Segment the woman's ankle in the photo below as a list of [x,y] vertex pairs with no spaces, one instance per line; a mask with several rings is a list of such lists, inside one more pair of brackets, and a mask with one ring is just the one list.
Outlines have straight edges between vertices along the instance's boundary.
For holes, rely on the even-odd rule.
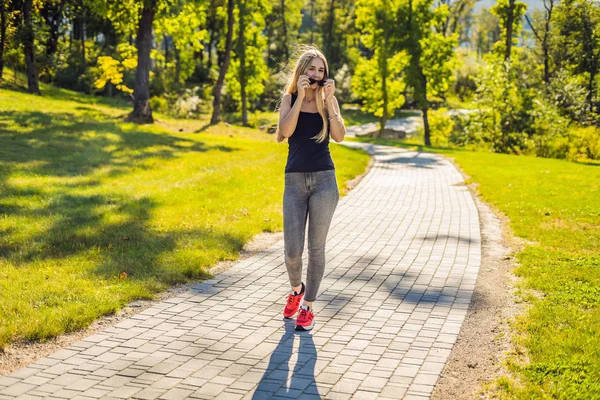
[[303,293],[304,286],[302,282],[301,285],[294,287],[292,287],[292,289],[295,293],[299,294]]

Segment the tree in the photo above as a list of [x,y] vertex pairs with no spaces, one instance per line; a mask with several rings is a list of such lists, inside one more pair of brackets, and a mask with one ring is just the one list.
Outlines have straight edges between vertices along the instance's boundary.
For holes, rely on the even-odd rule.
[[23,4],[23,16],[22,37],[24,53],[26,65],[26,71],[28,83],[28,91],[31,93],[40,93],[37,69],[35,55],[35,39],[34,28],[32,18],[33,0],[25,0]]
[[357,66],[352,84],[354,90],[364,101],[363,107],[365,111],[372,112],[380,118],[380,128],[379,135],[383,133],[386,123],[395,110],[403,105],[405,100],[402,94],[405,86],[401,76],[402,71],[405,67],[406,54],[398,50],[397,29],[401,22],[397,19],[401,12],[401,0],[358,0],[356,13],[357,17],[356,23],[361,31],[361,40],[366,47],[373,50],[374,56],[370,59],[362,58]]
[[265,35],[268,41],[268,48],[267,65],[271,68],[279,69],[284,64],[290,60],[291,54],[290,50],[292,46],[298,39],[298,33],[301,27],[302,17],[301,11],[303,3],[303,0],[273,0],[272,5],[272,12],[266,15],[266,20]]
[[219,76],[213,90],[213,112],[210,124],[217,124],[220,120],[221,94],[223,85],[230,61],[233,38],[234,22],[234,0],[228,0],[227,12],[228,20],[227,25],[228,23],[226,38],[226,43],[223,62],[220,68]]
[[138,52],[138,60],[134,90],[134,109],[127,119],[130,121],[138,123],[153,123],[154,121],[151,108],[149,102],[149,91],[150,79],[149,75],[150,69],[150,52],[152,48],[152,25],[157,8],[157,0],[144,0],[136,41],[136,45]]
[[[155,32],[156,43],[164,43],[165,52],[164,57],[157,51],[156,56],[163,61],[165,72],[171,71],[173,88],[177,89],[193,74],[195,67],[195,55],[204,49],[204,44],[209,38],[206,28],[206,10],[203,3],[193,2],[174,2],[167,5],[157,17]],[[172,43],[174,58],[174,63],[170,62],[170,49]]]
[[236,36],[236,47],[233,59],[226,78],[227,86],[227,93],[235,100],[241,103],[242,124],[248,127],[248,101],[257,99],[264,90],[264,82],[268,77],[267,68],[263,58],[263,53],[266,47],[267,41],[261,33],[265,27],[265,21],[264,16],[268,14],[270,9],[270,3],[265,0],[241,0],[238,6],[238,29],[234,32]]
[[53,58],[58,48],[59,32],[60,25],[63,20],[63,13],[67,0],[58,0],[54,1],[48,0],[43,5],[40,14],[44,19],[48,32],[46,43],[46,65],[48,68],[53,64]]
[[5,5],[6,0],[0,0],[0,79],[1,81],[3,76],[4,60],[4,50],[6,41],[7,21],[6,16],[7,12],[7,8]]
[[[407,21],[405,25],[407,31],[404,36],[403,45],[410,56],[410,62],[407,68],[406,78],[408,86],[413,88],[414,97],[422,113],[424,128],[424,142],[426,146],[431,146],[431,136],[428,116],[429,106],[428,95],[442,95],[449,89],[452,76],[451,62],[456,44],[458,35],[445,36],[445,29],[439,29],[447,19],[449,13],[448,6],[443,4],[436,8],[432,9],[432,0],[408,0]],[[438,28],[436,33],[434,28]]]
[[[558,37],[554,52],[554,59],[560,67],[568,69],[571,73],[585,75],[588,90],[586,101],[589,111],[594,111],[594,103],[597,90],[596,78],[600,70],[600,5],[596,2],[592,2],[584,0],[562,0],[556,8],[556,25]],[[600,113],[600,104],[595,110]]]
[[486,54],[492,51],[494,44],[500,39],[500,31],[498,17],[490,12],[487,8],[482,8],[478,14],[474,16],[475,30],[471,38],[472,44],[476,49],[477,53],[477,58],[480,59]]
[[534,25],[535,25],[527,14],[524,14],[530,27],[535,36],[538,40],[542,49],[544,67],[543,80],[548,85],[550,78],[549,64],[550,60],[549,54],[550,48],[549,41],[553,9],[555,0],[543,0],[545,11],[543,21],[543,31],[541,35]]
[[499,54],[503,54],[505,60],[509,60],[511,56],[513,42],[516,36],[518,37],[521,27],[521,18],[525,13],[527,6],[525,3],[512,0],[498,0],[496,5],[491,8],[492,13],[499,18],[501,29],[501,37],[502,41],[497,42],[496,48]]

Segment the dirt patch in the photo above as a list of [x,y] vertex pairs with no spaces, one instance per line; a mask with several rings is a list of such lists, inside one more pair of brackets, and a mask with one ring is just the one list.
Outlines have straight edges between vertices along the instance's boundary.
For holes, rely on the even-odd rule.
[[[473,195],[479,214],[482,239],[482,259],[477,281],[468,312],[455,345],[431,397],[433,400],[488,398],[482,393],[483,385],[508,372],[502,363],[508,353],[513,350],[509,321],[523,312],[524,303],[518,304],[515,294],[517,278],[512,272],[517,264],[513,256],[523,247],[523,242],[513,236],[508,224],[508,218],[482,201],[477,195],[476,184],[468,185]],[[459,166],[455,165],[460,172]]]

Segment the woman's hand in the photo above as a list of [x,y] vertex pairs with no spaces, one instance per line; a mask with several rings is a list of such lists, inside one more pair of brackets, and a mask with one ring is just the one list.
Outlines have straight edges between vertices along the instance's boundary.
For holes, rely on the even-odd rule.
[[304,75],[300,75],[297,84],[298,97],[300,98],[304,98],[306,89],[309,88],[310,84],[308,76]]
[[333,79],[328,79],[325,84],[324,86],[325,94],[325,100],[326,102],[332,99],[335,92],[335,83]]

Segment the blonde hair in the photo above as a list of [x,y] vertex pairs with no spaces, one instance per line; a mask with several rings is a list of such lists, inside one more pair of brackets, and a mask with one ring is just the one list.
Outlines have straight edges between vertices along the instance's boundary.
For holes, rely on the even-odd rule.
[[[318,57],[323,61],[325,68],[325,79],[329,79],[329,70],[327,61],[323,53],[314,46],[307,46],[306,48],[297,60],[294,70],[290,75],[287,83],[284,89],[281,101],[286,94],[297,94],[297,82],[300,76],[304,74],[307,69],[311,66],[313,59]],[[323,130],[313,137],[317,143],[322,143],[328,136],[328,120],[324,97],[324,86],[317,86],[315,93],[315,98],[318,111],[323,120]],[[280,128],[278,124],[277,131],[277,142],[282,142],[285,138],[280,132]]]

